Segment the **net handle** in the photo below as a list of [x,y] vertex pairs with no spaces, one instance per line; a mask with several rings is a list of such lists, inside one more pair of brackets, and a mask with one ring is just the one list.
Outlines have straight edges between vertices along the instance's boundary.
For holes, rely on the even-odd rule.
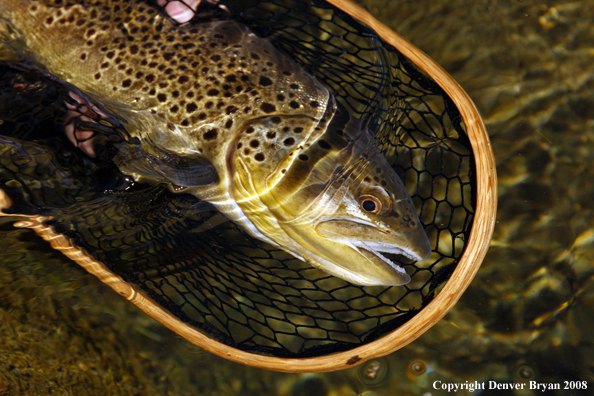
[[[434,299],[415,316],[399,328],[375,341],[344,352],[313,358],[277,358],[245,352],[228,346],[215,340],[198,330],[184,323],[146,296],[138,289],[110,271],[105,265],[95,260],[82,249],[75,247],[67,237],[56,233],[44,223],[51,218],[41,216],[27,216],[27,220],[16,222],[14,226],[32,229],[64,254],[87,270],[154,319],[191,342],[214,354],[233,361],[252,366],[276,371],[296,373],[307,372],[328,372],[352,367],[372,358],[389,354],[405,346],[416,339],[438,321],[455,305],[474,277],[488,249],[495,223],[497,196],[497,183],[494,157],[484,124],[474,104],[457,82],[434,61],[417,48],[378,21],[361,7],[347,0],[325,0],[375,30],[382,39],[394,47],[434,79],[457,105],[465,125],[475,156],[477,180],[477,198],[475,218],[465,252],[450,279]],[[7,216],[1,210],[11,207],[12,203],[6,194],[0,190],[0,215]]]

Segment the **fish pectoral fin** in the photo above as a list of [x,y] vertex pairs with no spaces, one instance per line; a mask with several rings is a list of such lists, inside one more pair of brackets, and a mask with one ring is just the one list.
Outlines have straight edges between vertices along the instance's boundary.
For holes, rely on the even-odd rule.
[[177,186],[184,187],[189,187],[202,186],[218,182],[219,179],[217,171],[209,160],[199,155],[181,155],[163,152],[156,154],[149,154],[137,149],[133,149],[123,155],[118,156],[115,161],[119,167],[123,172],[159,181],[169,182]]
[[152,156],[148,158],[157,173],[163,176],[163,178],[178,186],[189,187],[206,185],[218,182],[219,179],[218,174],[210,161],[203,157],[197,156],[187,156],[166,155],[158,157]]
[[192,233],[199,233],[207,231],[212,229],[219,225],[224,223],[228,221],[228,220],[223,214],[219,213],[218,213],[209,218],[205,221],[198,227],[194,229],[191,230]]

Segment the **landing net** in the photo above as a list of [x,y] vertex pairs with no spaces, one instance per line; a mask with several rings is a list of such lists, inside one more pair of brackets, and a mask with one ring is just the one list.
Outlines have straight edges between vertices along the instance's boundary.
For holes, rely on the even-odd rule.
[[[475,168],[471,148],[458,109],[437,84],[399,52],[381,40],[376,33],[343,12],[320,0],[224,1],[224,8],[203,2],[191,24],[214,18],[240,20],[318,78],[343,105],[365,122],[375,134],[376,143],[407,186],[434,249],[430,260],[417,264],[399,256],[388,256],[407,270],[413,281],[401,287],[360,287],[328,275],[278,249],[250,237],[228,220],[217,225],[217,211],[190,195],[169,193],[164,187],[133,183],[104,158],[90,160],[65,139],[60,131],[67,110],[63,104],[68,88],[46,76],[5,63],[0,70],[2,92],[0,96],[2,160],[0,175],[1,187],[16,204],[6,212],[51,215],[50,225],[126,281],[138,286],[147,296],[186,323],[235,349],[279,357],[313,357],[346,350],[371,342],[398,328],[422,310],[448,281],[462,255],[471,230],[475,203]],[[19,107],[22,116],[8,117],[15,109],[16,97],[37,105]]]

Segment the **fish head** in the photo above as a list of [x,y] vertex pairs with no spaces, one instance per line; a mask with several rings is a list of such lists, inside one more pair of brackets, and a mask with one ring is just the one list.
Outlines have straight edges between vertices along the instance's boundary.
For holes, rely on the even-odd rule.
[[[428,259],[431,254],[430,243],[416,212],[412,199],[399,177],[373,142],[373,135],[338,104],[329,103],[325,114],[320,118],[297,116],[276,116],[275,123],[260,119],[251,136],[277,133],[286,130],[311,131],[310,135],[298,140],[294,134],[283,137],[275,144],[263,147],[247,140],[240,145],[235,168],[235,200],[259,231],[285,250],[330,274],[360,285],[402,285],[411,281],[405,270],[379,252],[399,254],[416,261]],[[243,151],[247,147],[257,146],[258,154],[253,150]],[[243,158],[246,151],[252,158]],[[275,147],[265,153],[266,147]],[[291,147],[283,143],[288,139]],[[257,158],[264,160],[257,165]]]
[[324,194],[318,198],[324,209],[311,224],[320,245],[328,246],[335,245],[328,258],[339,264],[344,270],[359,278],[361,284],[386,285],[396,286],[406,284],[410,281],[410,277],[400,266],[380,253],[388,253],[401,255],[415,261],[423,261],[430,257],[432,249],[427,236],[418,217],[412,200],[402,181],[378,149],[371,145],[356,161],[356,165],[342,170],[345,174],[337,178]]

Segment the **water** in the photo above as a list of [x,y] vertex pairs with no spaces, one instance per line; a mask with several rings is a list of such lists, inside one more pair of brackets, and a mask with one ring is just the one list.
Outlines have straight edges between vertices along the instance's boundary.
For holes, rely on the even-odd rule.
[[[594,258],[593,137],[594,102],[592,68],[594,61],[594,31],[590,25],[594,2],[498,1],[421,1],[365,0],[365,5],[394,29],[439,62],[466,89],[485,118],[497,160],[500,200],[494,239],[483,266],[460,302],[443,320],[409,346],[373,363],[334,373],[315,375],[280,374],[235,364],[202,351],[164,329],[36,237],[32,231],[15,229],[8,224],[1,225],[0,249],[3,263],[0,269],[0,394],[37,394],[240,395],[434,395],[451,394],[433,384],[486,382],[525,384],[524,390],[479,392],[484,395],[527,395],[543,393],[528,389],[530,381],[559,384],[563,388],[568,380],[575,386],[594,388],[594,337],[592,263]],[[544,394],[567,395],[594,394],[593,390],[560,390]]]

